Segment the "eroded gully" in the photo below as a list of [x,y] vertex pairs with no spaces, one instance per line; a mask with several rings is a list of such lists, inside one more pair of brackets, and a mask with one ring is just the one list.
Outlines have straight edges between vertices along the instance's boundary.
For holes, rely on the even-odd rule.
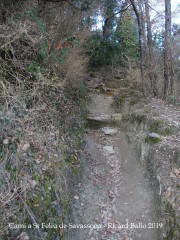
[[[157,208],[153,202],[154,194],[149,181],[145,175],[144,170],[140,164],[137,153],[133,146],[128,140],[126,132],[120,127],[105,126],[105,128],[101,127],[97,129],[88,129],[86,136],[86,148],[85,150],[86,156],[81,180],[76,187],[72,212],[73,217],[72,226],[69,230],[67,240],[135,240],[139,239],[148,240],[161,240],[159,231],[156,226],[151,224],[158,223]],[[92,93],[91,96],[92,101],[89,106],[89,110],[92,115],[100,116],[114,113],[112,106],[112,96],[106,96],[102,94]],[[92,228],[88,227],[92,224]]]

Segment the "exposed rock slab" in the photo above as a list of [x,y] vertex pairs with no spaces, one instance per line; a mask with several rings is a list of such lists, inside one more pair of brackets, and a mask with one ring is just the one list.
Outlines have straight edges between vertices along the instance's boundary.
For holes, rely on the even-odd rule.
[[108,122],[111,122],[111,115],[101,115],[99,116],[93,115],[90,116],[89,117],[88,115],[87,120],[100,122],[102,123],[106,122],[104,123]]
[[103,149],[103,153],[106,155],[111,155],[115,154],[115,151],[113,147],[111,146],[104,146]]
[[155,133],[149,133],[148,135],[150,138],[161,139],[161,136],[159,134]]
[[149,133],[147,137],[146,138],[146,142],[151,143],[157,143],[161,141],[161,136],[159,134],[155,133]]
[[116,135],[118,133],[118,129],[116,128],[115,128],[106,127],[102,128],[103,133],[106,135]]
[[98,115],[100,116],[95,115],[91,115],[87,117],[87,120],[100,122],[103,123],[119,122],[122,120],[122,114],[120,113],[116,114],[106,115],[108,114],[102,115]]

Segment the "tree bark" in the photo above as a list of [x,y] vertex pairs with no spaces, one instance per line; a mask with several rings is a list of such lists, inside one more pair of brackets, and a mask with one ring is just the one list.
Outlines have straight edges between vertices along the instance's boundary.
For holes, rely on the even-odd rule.
[[3,0],[0,4],[0,24],[4,24],[6,21],[6,17],[5,14],[6,16],[6,11],[4,7],[4,2]]
[[145,56],[143,46],[144,46],[143,37],[143,25],[142,18],[141,14],[143,14],[139,12],[135,2],[134,0],[130,0],[131,3],[137,19],[138,26],[139,42],[140,59],[140,65],[141,75],[142,87],[142,91],[144,95],[146,94],[145,83],[145,75],[144,71],[145,67]]
[[165,0],[165,30],[164,49],[164,98],[173,93],[173,76],[172,59],[172,52],[171,47],[172,49],[171,34],[171,0]]
[[114,16],[114,11],[116,4],[115,6],[115,1],[113,0],[105,0],[104,6],[105,8],[105,13],[104,11],[105,17],[105,21],[103,27],[103,37],[106,41],[107,40],[111,37],[113,28],[113,22],[114,18],[115,14]]
[[152,30],[150,17],[149,8],[149,0],[145,0],[145,7],[146,17],[147,35],[147,59],[148,71],[148,75],[151,85],[151,89],[153,93],[154,96],[157,96],[157,91],[156,76],[156,72],[154,62],[155,61],[154,56],[153,45],[152,34]]

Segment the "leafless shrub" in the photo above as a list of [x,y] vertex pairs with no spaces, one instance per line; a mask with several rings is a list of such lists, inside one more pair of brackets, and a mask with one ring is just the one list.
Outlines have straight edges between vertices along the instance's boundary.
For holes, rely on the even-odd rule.
[[[18,224],[49,222],[59,222],[63,221],[68,210],[69,193],[70,191],[67,175],[75,170],[78,171],[79,165],[79,153],[75,150],[80,141],[79,139],[80,133],[76,134],[82,123],[80,122],[81,110],[77,102],[73,102],[73,98],[69,97],[65,90],[68,81],[75,82],[78,78],[80,83],[85,73],[86,58],[81,53],[81,43],[86,34],[76,29],[81,17],[75,11],[75,17],[69,22],[70,12],[67,5],[60,5],[52,11],[55,11],[48,14],[48,10],[56,5],[50,4],[47,8],[45,13],[40,19],[33,10],[30,17],[28,10],[32,8],[31,1],[25,1],[24,11],[21,15],[21,18],[16,21],[8,20],[5,25],[1,25],[0,44],[0,102],[1,106],[0,113],[0,174],[0,182],[1,186],[0,199],[1,207],[0,211],[1,217],[0,233],[5,239],[20,235],[19,231],[9,230],[8,223],[12,222]],[[33,239],[47,239],[42,230],[35,229],[26,230],[28,235]],[[69,93],[76,95],[73,88],[72,92],[68,89]],[[56,233],[50,232],[51,237]]]

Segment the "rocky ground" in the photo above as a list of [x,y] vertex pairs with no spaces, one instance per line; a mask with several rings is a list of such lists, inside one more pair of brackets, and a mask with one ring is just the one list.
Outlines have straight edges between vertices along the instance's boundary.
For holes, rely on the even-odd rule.
[[[70,228],[68,240],[87,239],[94,240],[107,239],[111,240],[150,239],[157,240],[162,239],[162,234],[163,224],[159,215],[160,209],[154,200],[155,196],[154,186],[151,182],[145,169],[141,164],[134,144],[129,141],[128,132],[119,123],[115,128],[108,119],[106,126],[101,126],[97,129],[88,129],[86,135],[86,148],[85,150],[86,156],[82,178],[82,180],[76,187],[74,196],[73,213],[73,221]],[[90,116],[96,118],[101,115],[101,121],[104,117],[110,119],[106,116],[113,116],[115,113],[112,106],[113,101],[113,97],[97,93],[92,93],[91,96],[92,101],[89,107]]]

